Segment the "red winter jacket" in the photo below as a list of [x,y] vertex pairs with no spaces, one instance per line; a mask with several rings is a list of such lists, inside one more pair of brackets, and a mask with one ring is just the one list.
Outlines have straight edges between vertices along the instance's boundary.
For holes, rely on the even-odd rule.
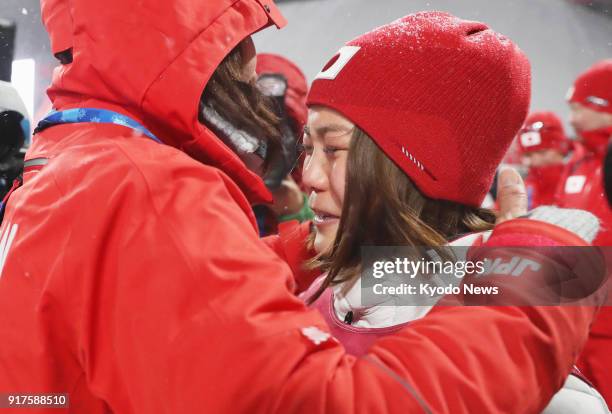
[[[600,131],[602,136],[597,139],[592,139],[590,145],[575,154],[566,166],[563,178],[563,184],[560,188],[557,198],[561,207],[582,209],[587,210],[598,216],[601,222],[601,230],[593,244],[603,246],[612,246],[612,210],[608,204],[604,191],[603,182],[603,161],[609,140],[612,136],[612,128]],[[595,385],[607,401],[608,405],[612,405],[612,307],[606,306],[601,311],[591,330],[588,341],[583,352],[580,357],[578,365],[583,372]],[[611,247],[605,247],[610,251]]]
[[306,104],[306,99],[308,88],[306,77],[298,66],[288,59],[280,55],[265,53],[261,53],[257,55],[257,65],[256,70],[258,74],[279,74],[284,76],[287,82],[287,89],[285,97],[285,103],[288,116],[294,123],[294,131],[299,137],[303,132],[303,128],[307,121],[308,111]]
[[[609,206],[604,193],[603,182],[603,161],[607,147],[607,139],[602,139],[598,146],[584,147],[580,150],[576,151],[566,166],[561,177],[561,184],[558,188],[557,198],[559,207],[583,209],[595,214],[601,220],[601,229],[593,244],[600,246],[612,246],[612,210]],[[605,132],[603,138],[608,137],[612,138],[612,127],[609,132]]]
[[555,164],[542,167],[531,167],[525,181],[525,185],[528,196],[528,209],[530,210],[542,205],[557,205],[557,190],[560,184],[561,178],[564,168],[564,164]]
[[70,394],[70,409],[38,409],[34,411],[56,413],[315,413],[332,412],[421,413],[538,412],[561,385],[584,340],[595,310],[588,307],[441,309],[374,346],[365,358],[348,357],[341,346],[326,334],[326,325],[316,310],[309,310],[286,286],[291,283],[290,267],[259,239],[249,202],[268,197],[263,184],[211,132],[197,122],[198,99],[215,66],[241,39],[267,25],[277,9],[266,0],[144,0],[134,4],[120,0],[43,0],[43,16],[52,36],[53,52],[73,49],[74,62],[57,70],[49,93],[56,109],[90,107],[114,110],[137,119],[165,142],[161,145],[121,125],[69,124],[51,127],[38,134],[26,158],[45,165],[25,173],[23,186],[11,194],[0,232],[0,392],[64,392]]

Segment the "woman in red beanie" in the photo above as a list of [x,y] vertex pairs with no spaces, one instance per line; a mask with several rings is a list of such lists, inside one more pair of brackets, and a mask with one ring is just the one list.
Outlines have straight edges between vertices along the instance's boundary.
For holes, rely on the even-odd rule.
[[[325,316],[333,335],[354,355],[364,355],[376,340],[405,327],[429,312],[432,306],[408,306],[393,296],[385,296],[376,305],[364,299],[361,282],[363,246],[418,246],[438,250],[449,243],[455,246],[478,245],[489,238],[496,215],[480,207],[502,157],[522,124],[529,104],[530,70],[527,58],[510,40],[494,32],[482,23],[464,21],[444,13],[428,12],[408,16],[358,37],[340,49],[316,77],[308,97],[310,110],[303,143],[306,154],[303,181],[311,190],[310,203],[315,213],[313,247],[320,255],[315,265],[325,273],[301,296]],[[569,404],[579,404],[594,413],[607,412],[605,404],[595,390],[576,376],[569,376],[565,389],[578,389],[579,393],[559,392],[546,409],[546,413],[558,413]],[[545,208],[534,212],[532,218],[560,223],[587,243],[593,240],[595,219],[588,213]],[[493,343],[503,343],[503,334],[498,338],[488,338]],[[532,408],[523,407],[523,412],[540,412]]]

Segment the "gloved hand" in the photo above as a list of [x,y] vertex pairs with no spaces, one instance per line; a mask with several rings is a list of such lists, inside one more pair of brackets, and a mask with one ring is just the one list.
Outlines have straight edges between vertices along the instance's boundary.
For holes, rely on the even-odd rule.
[[[604,257],[598,248],[590,246],[599,229],[599,220],[587,211],[564,209],[543,205],[521,218],[506,221],[495,227],[492,234],[484,245],[470,249],[468,256],[471,261],[485,261],[487,270],[482,274],[472,274],[465,277],[462,283],[481,287],[496,288],[487,290],[492,294],[486,295],[470,293],[461,297],[465,304],[476,305],[556,305],[588,300],[579,304],[601,304],[604,293],[599,291],[607,279]],[[602,297],[586,299],[596,293]]]
[[557,226],[570,232],[576,235],[589,244],[595,239],[600,227],[600,223],[598,218],[588,211],[576,209],[566,209],[553,206],[541,206],[528,213],[525,217],[529,219],[544,222]]

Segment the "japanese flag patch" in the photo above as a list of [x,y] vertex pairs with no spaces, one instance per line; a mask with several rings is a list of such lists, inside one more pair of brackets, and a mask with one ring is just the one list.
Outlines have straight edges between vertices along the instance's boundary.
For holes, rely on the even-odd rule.
[[362,48],[358,46],[343,46],[338,52],[315,77],[315,80],[320,79],[334,80],[339,74],[342,70],[349,62],[359,51]]
[[531,132],[526,132],[522,134],[521,134],[520,138],[521,144],[524,147],[530,147],[538,145],[542,142],[540,133],[536,131],[529,131]]

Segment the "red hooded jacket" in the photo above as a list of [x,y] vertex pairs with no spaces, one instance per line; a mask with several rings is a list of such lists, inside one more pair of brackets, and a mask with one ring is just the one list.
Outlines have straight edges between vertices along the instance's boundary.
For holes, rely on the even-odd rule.
[[[441,309],[373,346],[366,358],[351,357],[329,334],[319,312],[309,309],[286,287],[292,283],[289,265],[259,239],[249,202],[269,198],[264,186],[220,140],[197,121],[198,100],[206,82],[223,57],[246,36],[281,18],[270,0],[143,0],[139,1],[43,0],[43,17],[50,32],[54,54],[72,47],[74,62],[57,69],[49,94],[57,110],[89,106],[116,111],[143,123],[166,144],[160,144],[122,125],[89,123],[56,125],[37,134],[26,158],[39,166],[25,172],[23,186],[11,194],[1,228],[0,295],[0,392],[62,392],[70,394],[70,409],[35,409],[39,412],[106,413],[176,413],[335,412],[418,413],[539,412],[568,375],[575,355],[583,343],[595,310],[587,307]],[[272,244],[281,255],[283,245]]]
[[287,89],[285,99],[285,103],[288,115],[294,121],[295,133],[300,137],[308,116],[308,110],[306,104],[306,99],[308,88],[307,81],[303,73],[296,64],[284,57],[279,55],[264,53],[257,54],[257,66],[256,70],[258,74],[280,74],[284,76],[287,82]]
[[609,141],[612,137],[612,127],[600,130],[582,133],[589,137],[589,141],[583,140],[582,150],[575,152],[566,166],[561,179],[562,185],[558,188],[559,207],[584,209],[593,213],[601,220],[601,229],[593,244],[603,246],[612,246],[612,210],[608,204],[605,196],[603,184],[603,161]]
[[554,164],[549,166],[539,167],[531,167],[525,180],[525,186],[527,190],[528,200],[528,207],[530,210],[542,205],[556,205],[557,191],[559,184],[559,177],[563,174],[564,164]]
[[[612,246],[612,210],[608,204],[604,191],[603,176],[603,161],[609,142],[612,137],[612,128],[606,128],[601,130],[584,133],[583,140],[586,144],[584,150],[576,152],[565,168],[562,178],[562,185],[557,196],[561,207],[582,209],[587,210],[598,216],[601,222],[601,230],[594,242],[595,245],[606,246]],[[584,373],[596,386],[608,403],[612,404],[612,336],[612,307],[607,306],[602,309],[590,332],[589,339],[579,360],[579,367]]]

